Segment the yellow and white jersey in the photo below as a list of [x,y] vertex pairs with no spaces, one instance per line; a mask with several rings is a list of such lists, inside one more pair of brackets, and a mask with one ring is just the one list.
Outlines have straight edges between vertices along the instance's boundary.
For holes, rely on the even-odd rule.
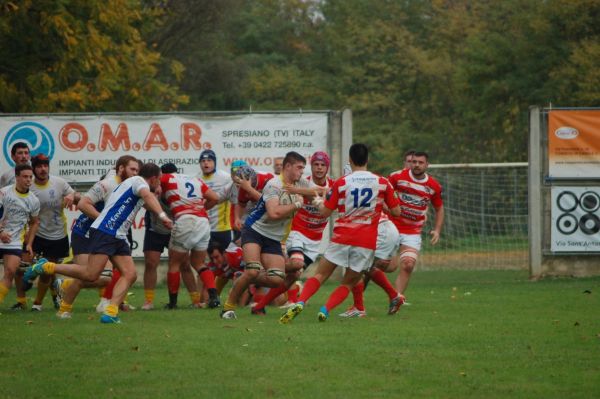
[[15,172],[14,168],[11,168],[11,169],[7,171],[0,176],[0,188],[3,188],[7,186],[15,183]]
[[23,239],[24,229],[31,217],[35,217],[39,215],[40,209],[40,203],[37,197],[30,191],[24,194],[17,192],[14,185],[10,185],[0,189],[0,208],[2,208],[2,216],[0,219],[0,229],[10,234],[12,240],[8,243],[4,243],[0,241],[0,248],[9,249],[21,249],[23,244]]
[[64,197],[74,192],[70,185],[63,179],[59,177],[51,175],[45,185],[40,185],[34,182],[29,190],[33,192],[40,202],[40,214],[39,212],[40,223],[38,231],[36,235],[49,240],[58,240],[67,236],[67,223],[66,216],[64,212],[63,201]]
[[216,170],[213,174],[207,175],[200,173],[197,176],[205,182],[208,187],[218,195],[221,200],[226,199],[207,211],[211,228],[211,232],[219,232],[231,230],[231,206],[232,202],[235,203],[235,192],[233,183],[230,174],[220,170]]

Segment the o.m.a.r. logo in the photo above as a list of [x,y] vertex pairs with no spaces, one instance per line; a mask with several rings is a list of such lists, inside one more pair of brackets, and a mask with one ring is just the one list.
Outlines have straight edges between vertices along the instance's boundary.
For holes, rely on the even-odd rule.
[[26,121],[14,125],[6,134],[3,141],[3,150],[4,156],[7,162],[11,167],[15,166],[14,162],[11,157],[11,150],[14,144],[18,142],[22,142],[28,144],[32,156],[42,153],[52,159],[55,151],[55,144],[51,133],[46,127],[36,122]]

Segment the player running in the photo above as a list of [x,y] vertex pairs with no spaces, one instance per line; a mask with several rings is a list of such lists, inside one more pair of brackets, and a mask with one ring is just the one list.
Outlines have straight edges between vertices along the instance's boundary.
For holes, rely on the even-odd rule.
[[119,307],[126,295],[128,289],[135,281],[137,277],[130,247],[126,235],[139,209],[145,204],[147,209],[158,214],[159,218],[167,228],[172,228],[172,222],[163,211],[158,201],[152,192],[160,186],[160,169],[156,164],[149,163],[143,165],[140,169],[139,176],[134,176],[121,183],[110,196],[103,210],[94,221],[90,229],[90,252],[87,267],[75,264],[56,264],[43,259],[27,269],[24,275],[24,282],[32,281],[37,275],[58,273],[90,282],[96,281],[99,277],[109,259],[121,272],[121,276],[115,286],[110,304],[106,308],[100,319],[100,323],[121,323],[118,315]]
[[323,216],[330,216],[335,209],[339,212],[339,217],[335,220],[331,241],[319,263],[315,276],[307,280],[297,303],[281,316],[280,323],[287,324],[301,313],[307,300],[317,292],[323,282],[327,280],[338,266],[346,268],[341,284],[333,291],[325,305],[320,308],[318,319],[324,322],[329,316],[329,312],[344,301],[352,288],[360,281],[363,272],[369,269],[373,262],[376,245],[378,223],[385,203],[393,215],[400,215],[399,200],[395,197],[393,188],[385,178],[375,175],[367,170],[368,150],[365,144],[357,143],[350,147],[349,156],[352,173],[337,180],[325,198],[318,195],[313,201]]
[[395,282],[396,290],[403,296],[408,285],[411,274],[415,266],[421,246],[421,232],[426,220],[426,216],[429,204],[432,204],[435,210],[434,229],[430,232],[431,238],[431,244],[435,245],[439,240],[444,218],[444,212],[442,196],[442,187],[436,179],[426,173],[428,166],[428,154],[424,152],[415,152],[412,157],[410,169],[405,169],[391,173],[389,180],[395,190],[400,201],[401,213],[398,217],[391,218],[400,233],[400,271]]
[[[88,263],[91,241],[89,237],[89,230],[94,221],[100,214],[113,191],[125,180],[138,174],[139,168],[139,162],[134,156],[124,155],[119,158],[115,164],[114,173],[109,172],[108,176],[93,185],[81,198],[77,206],[81,213],[74,223],[71,232],[71,247],[73,254],[73,263],[85,267]],[[72,318],[72,311],[74,302],[82,288],[103,288],[110,284],[113,274],[118,272],[106,264],[100,276],[96,281],[89,282],[74,278],[62,279],[56,279],[55,284],[56,290],[61,298],[57,317],[67,319]],[[97,308],[102,313],[110,301],[103,296]]]

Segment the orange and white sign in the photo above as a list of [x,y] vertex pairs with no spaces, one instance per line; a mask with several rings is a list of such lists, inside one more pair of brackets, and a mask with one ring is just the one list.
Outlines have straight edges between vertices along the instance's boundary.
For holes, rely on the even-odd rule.
[[600,110],[550,110],[548,120],[548,148],[549,176],[563,178],[595,178],[600,177]]

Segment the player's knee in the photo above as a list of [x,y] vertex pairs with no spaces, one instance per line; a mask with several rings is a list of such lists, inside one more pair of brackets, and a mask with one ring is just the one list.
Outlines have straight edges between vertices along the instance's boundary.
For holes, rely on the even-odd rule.
[[416,263],[417,257],[417,251],[407,250],[401,253],[400,256],[402,270],[409,273],[413,271]]
[[277,269],[269,269],[266,274],[269,279],[274,283],[279,284],[281,284],[285,278],[285,272],[281,270]]
[[302,274],[302,270],[300,269],[298,270],[294,270],[290,271],[286,270],[286,279],[291,282],[294,282],[298,280]]
[[290,255],[289,268],[292,272],[293,271],[299,270],[304,268],[304,263],[305,259],[303,254],[299,252],[295,252],[291,254]]
[[376,259],[373,265],[373,266],[386,272],[390,264],[390,260],[378,259]]
[[137,279],[137,273],[135,269],[134,267],[134,269],[125,271],[121,274],[130,284],[134,283]]
[[262,264],[259,262],[247,262],[245,268],[245,274],[251,278],[256,278],[259,274],[263,268]]

